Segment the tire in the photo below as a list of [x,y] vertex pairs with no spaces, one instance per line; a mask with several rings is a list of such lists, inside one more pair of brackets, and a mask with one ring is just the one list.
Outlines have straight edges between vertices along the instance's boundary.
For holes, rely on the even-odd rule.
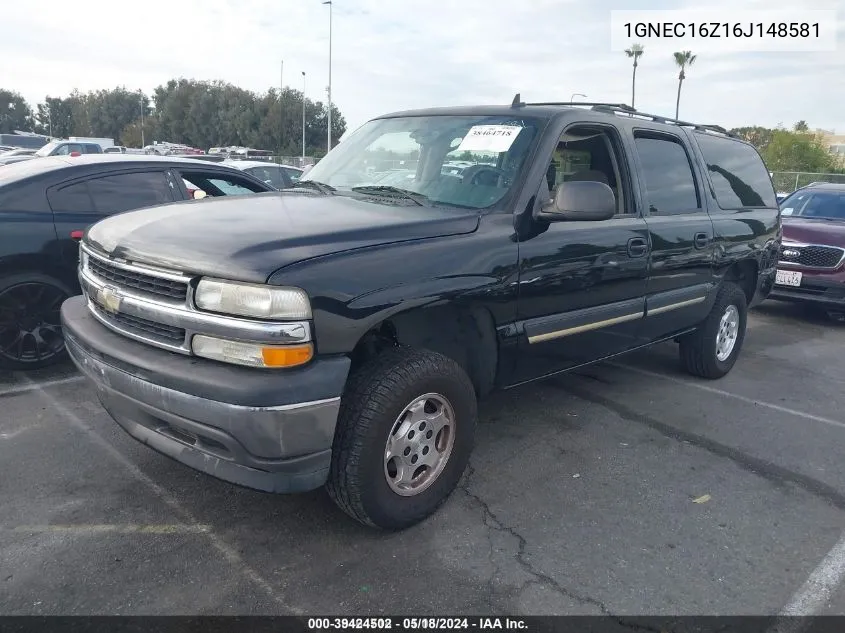
[[[364,525],[387,530],[400,530],[416,524],[435,512],[454,490],[467,466],[474,441],[477,413],[476,394],[470,379],[456,362],[436,352],[399,347],[384,352],[363,366],[350,377],[342,399],[334,438],[332,460],[326,488],[333,501],[347,514]],[[421,411],[412,426],[405,415],[407,407],[427,394],[426,409],[434,411],[437,404],[448,420],[451,411],[451,424],[435,435],[432,428],[420,430],[426,422],[436,428],[439,422],[424,419]],[[422,471],[418,481],[429,482],[399,494],[400,473],[420,471],[422,462],[415,459],[438,460],[437,467]],[[388,439],[393,432],[400,436],[403,428],[409,428],[404,437],[395,439],[397,454],[388,462]],[[416,440],[415,449],[404,445],[414,436]],[[398,470],[397,466],[403,464],[410,470]],[[411,468],[410,459],[418,465]]]
[[[718,379],[729,373],[738,358],[745,336],[747,321],[747,303],[745,294],[739,286],[730,282],[724,282],[720,288],[713,306],[708,316],[696,331],[681,338],[679,350],[682,364],[686,372],[698,377],[710,379]],[[731,309],[735,311],[736,331],[733,346],[728,355],[720,358],[718,354],[718,340],[723,319]]]
[[[26,272],[0,276],[0,370],[32,370],[51,366],[64,361],[67,356],[61,329],[60,310],[63,301],[74,294],[68,285],[56,278],[39,272]],[[46,344],[42,347],[39,338]],[[38,331],[38,337],[33,334]]]

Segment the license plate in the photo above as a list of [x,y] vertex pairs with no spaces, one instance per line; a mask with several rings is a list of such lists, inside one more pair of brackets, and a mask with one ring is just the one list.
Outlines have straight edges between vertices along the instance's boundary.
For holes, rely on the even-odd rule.
[[802,277],[802,273],[800,272],[782,270],[778,270],[776,273],[775,283],[781,285],[797,287],[801,285]]

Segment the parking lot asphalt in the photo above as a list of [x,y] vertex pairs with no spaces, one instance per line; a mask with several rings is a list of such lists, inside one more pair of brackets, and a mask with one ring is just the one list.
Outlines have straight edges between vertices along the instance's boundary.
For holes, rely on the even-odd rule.
[[133,441],[103,412],[91,388],[68,366],[44,372],[0,374],[0,614],[603,614],[776,614],[785,610],[845,614],[845,546],[840,542],[845,528],[845,401],[841,390],[845,373],[845,325],[812,318],[798,307],[768,302],[752,313],[743,352],[731,375],[719,381],[700,381],[679,371],[675,344],[667,344],[540,383],[497,394],[481,405],[476,449],[463,484],[433,518],[402,533],[380,533],[358,526],[333,506],[322,490],[298,496],[272,496],[238,488],[190,470]]

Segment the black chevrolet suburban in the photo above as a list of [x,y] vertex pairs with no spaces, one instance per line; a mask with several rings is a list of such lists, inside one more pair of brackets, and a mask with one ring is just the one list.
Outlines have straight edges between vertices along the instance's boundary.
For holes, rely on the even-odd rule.
[[676,340],[685,371],[703,378],[721,378],[733,368],[745,338],[747,310],[770,294],[781,240],[780,214],[769,174],[755,149],[718,128],[659,117],[614,104],[526,104],[517,96],[511,105],[433,109],[390,114],[368,122],[335,148],[292,189],[250,197],[167,204],[106,219],[89,228],[82,241],[79,276],[85,294],[63,303],[62,322],[70,356],[94,384],[105,410],[132,436],[169,457],[226,481],[267,492],[290,493],[323,486],[346,513],[366,525],[389,529],[405,528],[429,516],[455,488],[468,463],[475,432],[478,399],[493,391],[550,376],[661,341]]

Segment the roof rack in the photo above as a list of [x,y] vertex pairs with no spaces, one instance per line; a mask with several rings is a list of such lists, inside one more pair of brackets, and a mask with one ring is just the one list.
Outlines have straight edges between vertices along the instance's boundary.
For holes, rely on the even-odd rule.
[[588,102],[521,102],[521,95],[517,92],[512,103],[512,107],[537,106],[589,106],[595,111],[634,116],[650,120],[657,123],[672,124],[682,127],[691,127],[697,130],[714,132],[734,138],[740,138],[739,136],[718,125],[698,124],[668,117],[641,112],[626,104],[622,103]]

